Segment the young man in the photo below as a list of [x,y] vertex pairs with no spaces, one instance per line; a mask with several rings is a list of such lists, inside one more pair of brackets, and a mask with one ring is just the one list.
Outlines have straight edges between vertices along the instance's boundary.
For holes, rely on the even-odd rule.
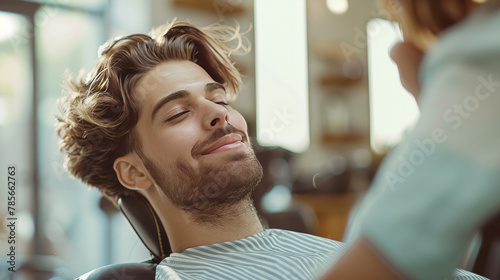
[[[158,214],[166,230],[174,253],[157,266],[157,279],[234,279],[313,279],[342,249],[342,243],[309,235],[281,230],[264,230],[249,196],[262,178],[262,169],[250,144],[246,123],[242,116],[228,104],[237,95],[242,78],[229,59],[230,50],[213,37],[187,23],[176,23],[156,31],[152,37],[145,35],[132,35],[116,40],[104,49],[94,70],[86,81],[80,80],[74,82],[68,77],[68,90],[63,115],[58,121],[57,130],[60,136],[60,147],[66,154],[66,164],[69,171],[84,182],[96,187],[107,196],[113,198],[124,195],[146,198]],[[218,27],[215,34],[231,30]]]

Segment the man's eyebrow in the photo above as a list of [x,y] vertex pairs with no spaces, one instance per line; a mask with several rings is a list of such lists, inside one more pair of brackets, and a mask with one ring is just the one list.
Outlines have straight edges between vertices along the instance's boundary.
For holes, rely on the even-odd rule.
[[213,91],[218,89],[222,89],[225,93],[226,91],[225,87],[221,84],[216,82],[211,82],[213,83],[208,83],[205,85],[205,89],[206,93],[209,93]]
[[[163,98],[158,102],[155,105],[152,112],[152,119],[154,119],[159,110],[168,103],[174,100],[189,97],[190,93],[188,91],[184,90],[180,90],[170,94]],[[218,89],[222,89],[225,93],[225,88],[222,84],[215,82],[211,82],[213,83],[207,83],[205,86],[205,92],[208,93]]]
[[158,102],[156,104],[153,109],[152,114],[152,119],[153,119],[160,109],[168,103],[174,101],[174,100],[188,97],[190,94],[188,91],[184,90],[180,90],[170,94],[163,98]]

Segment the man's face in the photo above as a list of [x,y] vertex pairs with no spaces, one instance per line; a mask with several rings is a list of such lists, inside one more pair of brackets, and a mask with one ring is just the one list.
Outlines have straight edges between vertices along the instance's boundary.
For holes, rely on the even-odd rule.
[[262,169],[254,154],[248,138],[246,122],[241,115],[227,104],[224,87],[213,80],[203,68],[191,61],[171,61],[160,64],[144,76],[137,85],[134,92],[136,101],[140,104],[140,114],[136,129],[140,142],[139,154],[154,181],[174,204],[182,209],[192,213],[198,220],[208,222],[227,207],[248,198],[262,177]]

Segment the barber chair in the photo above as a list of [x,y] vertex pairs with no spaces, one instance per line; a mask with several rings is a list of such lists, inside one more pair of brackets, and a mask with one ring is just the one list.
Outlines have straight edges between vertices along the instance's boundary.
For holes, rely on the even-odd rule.
[[76,280],[93,280],[116,279],[138,279],[151,280],[155,279],[156,268],[157,264],[171,253],[171,250],[168,238],[159,218],[149,203],[143,197],[137,198],[124,196],[118,199],[119,208],[133,228],[143,243],[151,254],[151,258],[142,262],[134,263],[125,263],[108,265],[93,270],[77,278]]
[[485,224],[481,230],[482,241],[481,243],[476,262],[474,264],[473,272],[483,275],[489,279],[494,280],[500,280],[500,212],[499,212],[488,221]]

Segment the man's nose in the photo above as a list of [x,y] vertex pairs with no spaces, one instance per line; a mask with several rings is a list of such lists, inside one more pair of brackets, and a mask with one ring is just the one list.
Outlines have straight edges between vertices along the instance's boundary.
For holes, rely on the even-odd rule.
[[222,105],[217,104],[210,101],[207,102],[210,102],[205,104],[205,114],[203,124],[206,129],[210,129],[210,130],[218,128],[225,125],[228,121],[228,112],[226,107]]

